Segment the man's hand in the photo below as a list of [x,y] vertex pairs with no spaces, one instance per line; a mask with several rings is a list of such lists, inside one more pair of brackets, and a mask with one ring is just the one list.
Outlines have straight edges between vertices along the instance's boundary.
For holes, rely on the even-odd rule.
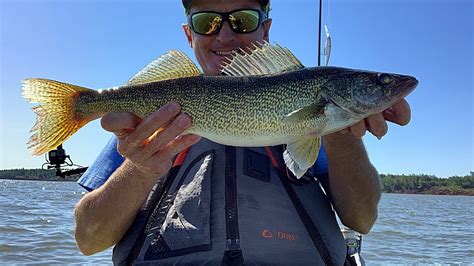
[[158,110],[142,120],[142,119],[131,113],[109,113],[103,116],[101,123],[102,127],[106,130],[114,133],[118,139],[118,149],[119,153],[133,163],[135,167],[147,176],[151,176],[160,177],[166,174],[172,166],[172,160],[174,156],[184,149],[196,143],[200,140],[199,136],[191,134],[185,135],[181,135],[185,130],[191,126],[191,118],[186,114],[179,114],[181,110],[180,105],[174,102],[170,102]]
[[168,172],[171,167],[173,157],[182,150],[199,141],[200,137],[196,135],[180,135],[191,126],[191,118],[185,114],[179,114],[182,108],[176,103],[169,103],[147,117],[142,119],[130,113],[110,113],[105,115],[101,121],[103,128],[115,134],[118,138],[118,152],[128,159],[112,174],[104,185],[84,196],[77,205],[75,211],[75,220],[76,224],[75,235],[78,246],[84,254],[89,255],[105,249],[117,243],[123,236],[135,218],[138,211],[156,182]]
[[410,108],[408,103],[404,98],[393,105],[393,106],[380,113],[370,116],[354,125],[339,132],[345,134],[350,132],[357,137],[360,138],[364,136],[366,131],[367,130],[380,139],[387,133],[388,127],[386,121],[389,121],[403,126],[404,125],[408,124],[411,118],[411,113]]

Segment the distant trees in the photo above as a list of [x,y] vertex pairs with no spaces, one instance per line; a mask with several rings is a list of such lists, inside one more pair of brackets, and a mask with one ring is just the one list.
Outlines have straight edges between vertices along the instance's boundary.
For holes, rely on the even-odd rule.
[[415,193],[438,194],[467,194],[474,195],[474,176],[471,171],[470,175],[462,176],[454,176],[447,178],[439,178],[435,176],[422,174],[418,175],[403,175],[381,174],[382,190],[389,193]]
[[472,171],[470,176],[464,176],[462,177],[458,176],[454,176],[449,178],[448,181],[449,184],[454,184],[459,186],[463,188],[474,188],[474,171],[473,173]]
[[16,169],[0,170],[0,179],[15,179],[38,180],[62,180],[62,178],[56,176],[55,174],[55,170],[32,169],[25,169],[21,168],[23,169]]
[[[383,192],[392,193],[412,193],[435,194],[451,194],[474,195],[474,172],[470,172],[470,175],[462,176],[454,176],[447,178],[439,178],[433,175],[420,174],[404,175],[380,174],[382,186]],[[0,170],[0,179],[15,179],[38,180],[58,180],[73,181],[77,180],[80,176],[71,176],[64,179],[55,175],[55,170],[31,169],[11,169],[7,170]]]

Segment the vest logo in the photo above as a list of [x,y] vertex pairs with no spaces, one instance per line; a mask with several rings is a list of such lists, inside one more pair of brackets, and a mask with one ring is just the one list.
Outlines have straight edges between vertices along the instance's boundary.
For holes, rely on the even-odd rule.
[[277,234],[278,238],[283,240],[292,241],[296,240],[296,235],[285,232],[278,232]]
[[[297,236],[294,234],[289,233],[287,232],[277,231],[275,234],[275,239],[290,241],[294,241],[297,240]],[[274,238],[274,234],[268,229],[264,229],[261,234],[263,238],[269,239]]]
[[266,229],[262,231],[262,237],[267,238],[272,238],[273,236],[272,232],[268,229]]

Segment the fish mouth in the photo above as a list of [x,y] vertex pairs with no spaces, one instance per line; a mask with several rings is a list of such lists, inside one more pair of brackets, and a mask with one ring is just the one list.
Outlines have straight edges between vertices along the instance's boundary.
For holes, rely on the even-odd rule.
[[413,91],[417,86],[419,82],[415,77],[409,76],[402,76],[400,77],[399,78],[399,82],[401,85],[401,89],[400,87],[401,93],[400,95],[402,99],[403,98],[405,97]]

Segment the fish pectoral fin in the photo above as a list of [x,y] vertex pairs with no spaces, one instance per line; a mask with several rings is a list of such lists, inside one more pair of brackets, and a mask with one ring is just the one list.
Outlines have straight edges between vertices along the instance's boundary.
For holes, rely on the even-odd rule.
[[201,72],[191,59],[187,55],[180,51],[176,50],[172,50],[167,53],[161,56],[149,64],[129,80],[126,85],[136,85],[172,79],[187,77],[197,76],[201,75]]
[[306,173],[307,169],[313,166],[318,156],[319,151],[321,144],[321,138],[318,136],[306,136],[298,139],[294,142],[287,144],[287,149],[285,150],[283,155],[285,163],[288,168],[297,178],[300,178]]
[[276,74],[299,69],[304,68],[303,64],[286,48],[282,47],[277,44],[273,45],[266,42],[262,44],[257,42],[251,45],[253,46],[246,49],[240,48],[240,52],[235,52],[232,56],[228,58],[229,63],[224,62],[222,65],[223,68],[221,72],[230,76],[241,76],[264,75]]
[[318,116],[323,115],[325,110],[326,102],[322,101],[320,101],[320,102],[309,105],[294,111],[286,115],[285,119],[284,117],[286,123],[293,124],[308,120],[313,119]]

